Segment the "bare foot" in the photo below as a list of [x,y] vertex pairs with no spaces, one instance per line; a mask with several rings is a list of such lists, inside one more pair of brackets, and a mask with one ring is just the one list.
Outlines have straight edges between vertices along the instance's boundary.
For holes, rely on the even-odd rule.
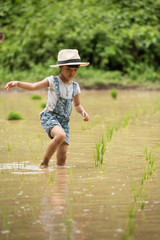
[[46,164],[42,162],[39,166],[39,168],[43,169],[48,168],[48,163],[46,166]]
[[39,167],[39,168],[43,169],[48,168],[48,163],[49,161],[46,157],[41,163]]

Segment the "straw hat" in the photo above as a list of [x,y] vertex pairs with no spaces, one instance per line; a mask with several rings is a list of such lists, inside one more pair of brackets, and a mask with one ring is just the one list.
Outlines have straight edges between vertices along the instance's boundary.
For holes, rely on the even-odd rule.
[[75,65],[86,66],[90,64],[89,62],[81,62],[81,59],[78,53],[78,50],[74,49],[63,49],[65,50],[61,50],[58,54],[58,64],[56,65],[50,65],[50,67],[57,68],[61,66],[68,65]]

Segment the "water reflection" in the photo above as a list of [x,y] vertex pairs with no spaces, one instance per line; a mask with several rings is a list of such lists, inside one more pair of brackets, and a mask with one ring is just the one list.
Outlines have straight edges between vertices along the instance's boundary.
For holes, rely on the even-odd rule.
[[[74,239],[79,239],[84,240],[84,228],[87,226],[91,219],[91,213],[87,211],[77,213],[73,216],[74,211],[73,208],[72,197],[74,196],[69,196],[69,190],[68,169],[64,167],[58,167],[51,173],[48,169],[44,170],[44,177],[45,181],[48,185],[45,195],[41,202],[42,210],[40,216],[40,221],[44,230],[49,234],[49,240]],[[82,220],[83,217],[83,222]]]
[[47,182],[48,186],[46,190],[46,193],[44,197],[41,202],[42,206],[42,211],[40,217],[41,222],[45,231],[49,233],[49,239],[65,239],[66,231],[66,220],[69,209],[68,197],[67,178],[67,169],[64,167],[58,167],[54,170],[56,171],[50,172],[47,168],[44,172],[45,181]]

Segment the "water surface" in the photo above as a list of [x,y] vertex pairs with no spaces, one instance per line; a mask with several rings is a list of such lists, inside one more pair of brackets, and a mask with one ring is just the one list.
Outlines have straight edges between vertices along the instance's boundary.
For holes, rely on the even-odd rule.
[[[40,92],[42,100],[32,100],[30,96],[34,93],[12,91],[6,94],[1,92],[0,99],[0,224],[0,239],[5,240],[20,239],[57,240],[74,239],[78,240],[129,239],[141,240],[160,239],[160,183],[160,96],[158,91],[132,91],[119,91],[117,100],[112,99],[108,91],[84,91],[81,95],[81,103],[90,116],[90,123],[83,122],[81,117],[73,109],[70,125],[70,143],[66,167],[56,167],[55,156],[50,162],[49,169],[41,171],[38,167],[48,143],[49,139],[41,127],[39,119],[39,113],[42,109],[40,105],[47,100],[47,92]],[[103,136],[106,142],[106,148],[102,166],[95,167],[94,158],[96,151],[96,144]],[[141,186],[141,179],[149,165],[146,159],[146,151],[151,152],[154,159],[155,170]],[[21,113],[25,119],[20,121],[6,121],[7,114],[13,110]],[[130,223],[129,212],[133,207],[135,212],[133,232],[129,234]],[[106,138],[107,127],[114,128],[113,135],[110,142]],[[141,188],[143,193],[134,202],[133,193]],[[140,208],[144,200],[144,209]]]

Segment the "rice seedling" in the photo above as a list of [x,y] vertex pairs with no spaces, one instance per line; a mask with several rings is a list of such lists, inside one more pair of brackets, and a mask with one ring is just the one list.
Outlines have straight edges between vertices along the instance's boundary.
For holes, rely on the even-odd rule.
[[135,202],[136,202],[138,197],[139,197],[139,193],[138,192],[136,188],[135,190],[135,182],[133,182],[132,185],[132,193],[134,201]]
[[103,158],[106,148],[106,144],[103,136],[102,135],[101,146],[101,155],[100,164],[103,164]]
[[113,99],[117,99],[118,93],[116,89],[112,89],[110,92],[110,94]]
[[135,118],[137,119],[139,115],[139,111],[137,109],[135,113]]
[[45,148],[45,143],[43,139],[44,138],[42,138],[40,133],[37,134],[37,138],[38,138],[43,149]]
[[[130,237],[129,236],[133,235],[134,229],[134,218],[136,214],[137,204],[140,204],[140,209],[143,210],[145,206],[146,200],[146,196],[144,186],[144,182],[149,179],[149,178],[152,174],[154,170],[156,170],[155,164],[156,156],[153,156],[152,151],[148,151],[147,146],[144,150],[144,156],[148,163],[148,165],[145,169],[144,173],[141,179],[141,183],[140,183],[138,188],[136,190],[135,186],[135,182],[132,183],[132,192],[134,203],[134,204],[131,209],[130,209],[128,214],[129,222],[128,230],[126,232],[123,236],[122,240],[126,240]],[[138,198],[138,202],[137,200]]]
[[40,95],[36,94],[35,94],[31,96],[31,99],[34,100],[41,100],[42,98]]
[[144,199],[141,203],[141,210],[143,210],[145,205],[145,201]]
[[94,155],[94,159],[95,165],[97,168],[98,166],[103,164],[103,158],[106,148],[106,144],[104,138],[104,136],[102,136],[101,140],[96,143],[96,151]]
[[18,231],[17,240],[21,240],[22,239],[20,231],[19,233]]
[[107,141],[110,142],[112,138],[114,128],[112,127],[107,127],[106,138],[107,136]]
[[95,127],[97,127],[95,126],[103,122],[104,122],[104,117],[102,116],[97,115],[99,116],[94,116],[93,119],[88,122],[82,123],[80,126],[82,131],[89,130]]
[[130,119],[130,115],[128,114],[126,114],[123,119],[122,122],[122,126],[125,127],[128,125]]
[[126,240],[130,237],[129,236],[133,235],[134,231],[134,222],[136,211],[134,206],[131,206],[129,211],[128,214],[128,219],[129,223],[128,224],[128,228],[127,230],[122,237],[122,240]]
[[7,115],[7,120],[22,120],[25,119],[21,116],[22,115],[14,111],[12,111],[8,113],[10,114]]
[[83,131],[91,129],[91,127],[90,123],[84,123],[86,124],[82,123],[81,126],[81,130]]
[[72,223],[72,219],[70,218],[66,218],[65,222],[66,230],[66,239],[69,240],[70,240],[70,236],[72,227],[71,228]]
[[122,240],[128,240],[128,236],[129,238],[128,234],[125,233],[122,238]]
[[89,184],[88,189],[91,194],[92,192],[92,186],[93,185]]
[[54,183],[55,181],[55,172],[53,171],[49,173],[48,184],[50,183]]
[[133,181],[132,184],[132,192],[136,191],[135,190],[135,181]]
[[8,151],[11,151],[11,146],[12,145],[8,144]]
[[119,130],[121,125],[120,122],[121,121],[117,122],[114,126],[114,128],[117,132]]
[[100,162],[100,142],[99,142],[97,143],[96,144],[96,153],[94,154],[94,158],[95,166],[98,167]]
[[28,147],[29,143],[29,138],[27,136],[26,140],[26,144]]
[[40,106],[43,110],[46,106],[46,102],[44,102],[40,104]]
[[130,208],[128,215],[130,219],[134,217],[135,217],[135,208],[133,206],[131,207]]
[[144,181],[143,176],[141,180],[141,185],[143,185]]
[[12,144],[8,144],[8,151],[16,150],[15,149],[15,145],[14,144],[10,145]]
[[130,236],[133,235],[134,229],[134,219],[131,217],[129,220],[129,234]]
[[69,240],[71,239],[70,236],[71,238],[70,234],[71,236],[72,225],[73,217],[72,219],[73,213],[72,212],[72,208],[70,208],[68,213],[67,214],[66,218],[65,216],[65,220],[66,234],[66,239]]
[[34,151],[32,149],[29,145],[29,138],[27,136],[26,143],[26,144],[32,154],[34,158],[34,164],[37,164],[38,162],[38,158]]
[[37,164],[38,162],[38,158],[34,151],[29,147],[30,150],[33,155],[34,159],[34,164]]
[[34,164],[37,164],[38,162],[38,158],[34,151],[31,149],[32,148],[28,146],[28,147],[32,154],[34,158]]

